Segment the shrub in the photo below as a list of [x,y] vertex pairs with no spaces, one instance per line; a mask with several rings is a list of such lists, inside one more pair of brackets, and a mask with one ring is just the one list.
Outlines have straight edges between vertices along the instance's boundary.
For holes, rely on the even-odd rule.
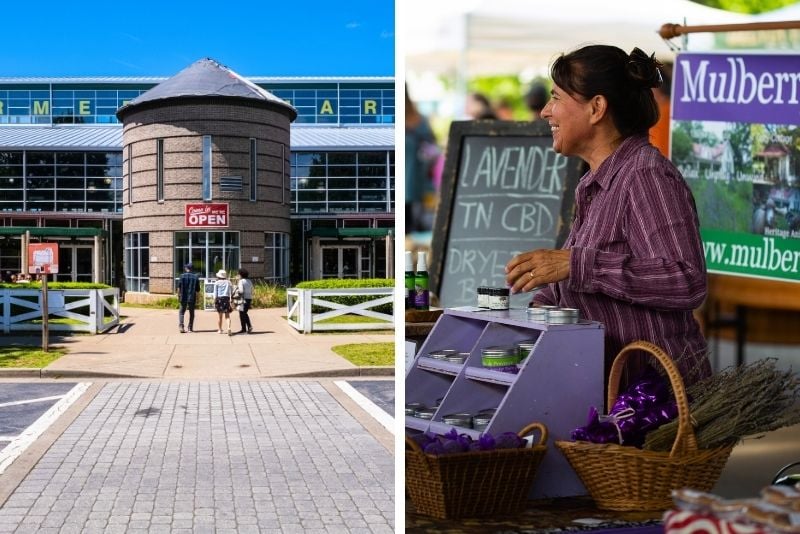
[[[81,289],[106,289],[114,287],[105,284],[101,284],[82,282],[56,282],[48,281],[48,290]],[[41,281],[30,281],[32,282],[20,283],[4,283],[0,282],[0,289],[41,289]]]
[[[368,288],[396,287],[394,279],[326,279],[322,280],[307,281],[299,283],[295,286],[299,289],[335,289]],[[326,300],[347,306],[351,306],[372,300],[374,298],[368,295],[360,296],[332,296],[326,297]],[[371,309],[380,313],[392,314],[393,308],[393,304],[389,303],[382,305],[371,308]],[[317,306],[312,307],[312,313],[320,313],[328,309]]]
[[262,281],[254,281],[252,308],[268,308],[285,307],[287,302],[286,293],[286,288],[282,286],[270,284]]

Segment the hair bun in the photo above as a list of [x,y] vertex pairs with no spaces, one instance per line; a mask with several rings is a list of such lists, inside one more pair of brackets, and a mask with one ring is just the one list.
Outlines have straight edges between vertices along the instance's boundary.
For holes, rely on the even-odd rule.
[[662,74],[659,69],[664,66],[660,62],[655,59],[655,54],[649,56],[639,48],[634,48],[630,54],[626,69],[628,77],[634,85],[640,88],[653,88],[661,86],[663,82]]

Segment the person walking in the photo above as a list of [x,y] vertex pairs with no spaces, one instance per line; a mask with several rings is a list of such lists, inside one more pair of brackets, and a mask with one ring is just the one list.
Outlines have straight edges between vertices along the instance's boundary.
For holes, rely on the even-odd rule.
[[248,313],[252,302],[253,290],[253,286],[252,282],[249,278],[249,272],[245,268],[238,271],[239,277],[234,294],[234,299],[239,315],[241,328],[238,334],[251,333],[253,329]]
[[184,264],[184,273],[182,273],[178,281],[178,297],[180,305],[179,314],[179,327],[180,333],[185,333],[184,322],[185,313],[188,309],[189,314],[188,331],[193,333],[195,312],[195,307],[200,287],[199,278],[192,271],[193,267],[191,263]]
[[227,322],[227,334],[231,336],[231,323],[230,314],[232,310],[231,303],[231,299],[233,292],[233,285],[228,278],[226,271],[221,269],[216,274],[217,280],[215,284],[215,289],[214,293],[215,299],[215,308],[218,314],[218,328],[217,333],[222,334],[226,332],[222,329],[223,319],[223,315]]

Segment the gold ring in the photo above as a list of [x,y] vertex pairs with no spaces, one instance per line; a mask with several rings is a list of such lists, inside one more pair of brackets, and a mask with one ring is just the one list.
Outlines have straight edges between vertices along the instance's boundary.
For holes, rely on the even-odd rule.
[[528,273],[531,279],[534,277],[533,271],[529,271],[529,273]]

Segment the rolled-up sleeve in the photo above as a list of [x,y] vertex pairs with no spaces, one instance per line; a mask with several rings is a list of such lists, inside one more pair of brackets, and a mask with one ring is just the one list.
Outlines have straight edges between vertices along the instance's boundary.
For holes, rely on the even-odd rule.
[[706,297],[707,285],[705,262],[694,203],[691,193],[680,177],[661,168],[647,167],[638,170],[626,192],[624,226],[628,251],[624,253],[577,246],[572,248],[569,287],[573,292],[602,293],[619,300],[663,310],[689,310],[698,307]]

